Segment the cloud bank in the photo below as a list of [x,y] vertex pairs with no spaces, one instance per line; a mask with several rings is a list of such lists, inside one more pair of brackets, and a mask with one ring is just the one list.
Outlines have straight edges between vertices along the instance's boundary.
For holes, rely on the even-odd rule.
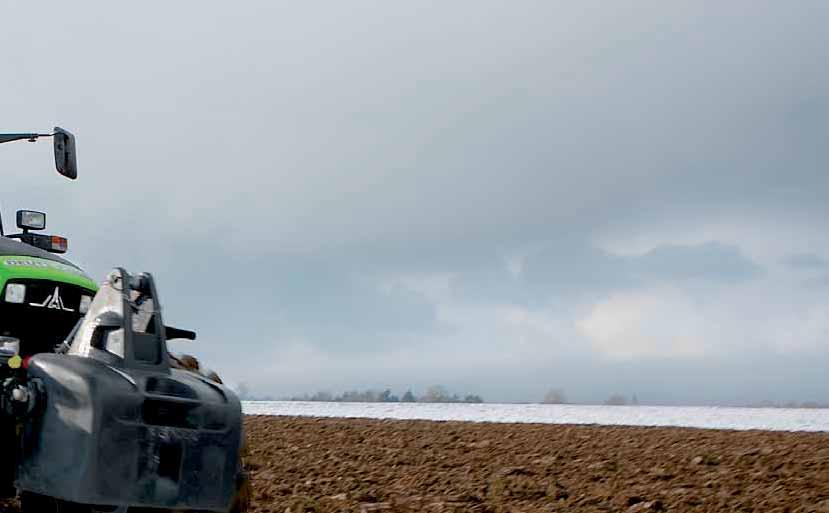
[[640,1],[630,5],[478,2],[397,4],[363,1],[339,5],[248,1],[240,3],[147,2],[131,7],[96,3],[43,7],[17,3],[5,5],[0,36],[5,48],[6,85],[0,99],[4,131],[39,130],[59,122],[78,134],[81,179],[69,185],[49,171],[49,150],[41,145],[3,146],[0,163],[5,172],[4,214],[23,207],[48,209],[51,230],[71,236],[71,257],[99,277],[113,264],[157,274],[169,320],[198,329],[201,341],[178,349],[196,352],[226,376],[264,394],[287,395],[322,389],[446,386],[480,392],[489,400],[538,400],[549,387],[564,388],[572,400],[599,401],[614,392],[636,393],[642,402],[751,402],[763,399],[825,400],[829,389],[819,364],[826,361],[829,293],[827,218],[829,87],[828,7],[822,1],[782,4]]

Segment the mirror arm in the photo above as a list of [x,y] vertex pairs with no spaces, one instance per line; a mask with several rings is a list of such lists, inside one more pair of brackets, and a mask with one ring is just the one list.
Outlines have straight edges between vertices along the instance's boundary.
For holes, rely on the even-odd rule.
[[20,140],[27,140],[30,142],[34,142],[40,137],[51,137],[55,134],[23,133],[15,133],[13,134],[0,134],[0,143],[4,143],[9,142]]

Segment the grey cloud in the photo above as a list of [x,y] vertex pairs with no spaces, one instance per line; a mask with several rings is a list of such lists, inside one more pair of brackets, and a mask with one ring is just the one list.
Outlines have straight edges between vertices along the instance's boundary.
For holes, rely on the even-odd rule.
[[[165,197],[186,198],[186,209],[177,200],[147,213],[150,226],[170,217],[205,223],[230,237],[253,238],[259,227],[236,227],[227,212],[237,209],[268,220],[271,246],[320,246],[330,241],[405,240],[428,244],[442,237],[491,242],[518,232],[533,238],[547,226],[567,224],[587,230],[630,216],[664,214],[685,207],[805,200],[814,206],[827,181],[802,159],[813,144],[798,135],[812,122],[795,113],[806,99],[820,106],[827,79],[823,69],[807,64],[825,60],[826,46],[808,35],[822,26],[819,15],[803,20],[780,8],[754,18],[762,37],[746,37],[741,2],[719,7],[722,15],[705,22],[710,37],[728,44],[728,53],[709,46],[696,30],[704,9],[669,7],[646,1],[651,16],[637,15],[618,7],[600,15],[578,7],[550,15],[551,6],[536,2],[522,11],[492,2],[471,18],[464,11],[357,3],[364,8],[326,8],[322,18],[314,6],[285,10],[259,2],[244,10],[217,4],[203,5],[196,20],[187,6],[166,7],[163,21],[152,14],[152,4],[109,25],[78,17],[77,25],[45,26],[42,34],[9,32],[33,51],[48,49],[52,37],[79,44],[76,65],[83,73],[58,68],[58,75],[75,76],[51,108],[79,121],[85,155],[93,155],[77,204],[86,205],[117,184],[143,194],[163,182]],[[40,93],[37,71],[20,58],[22,88]],[[112,45],[109,66],[99,66],[100,46],[82,31],[89,30]],[[770,19],[798,20],[800,38],[786,32]],[[23,111],[9,105],[8,122],[32,123]],[[774,61],[776,81],[758,79]],[[32,100],[31,116],[40,116],[42,101]],[[130,214],[116,210],[112,215],[124,220]],[[22,17],[37,15],[17,6]],[[425,20],[442,20],[435,29]]]
[[829,262],[822,256],[812,253],[800,253],[796,254],[792,254],[784,260],[783,263],[788,266],[795,269],[814,270],[821,270],[829,267]]
[[803,286],[807,289],[814,290],[829,290],[829,275],[824,274],[815,277],[811,277],[806,279],[801,282]]
[[532,251],[522,260],[521,273],[517,276],[509,274],[504,261],[491,254],[489,265],[478,269],[457,270],[456,288],[465,299],[473,301],[511,301],[520,304],[539,304],[597,297],[618,290],[625,290],[667,282],[679,285],[704,284],[726,286],[757,278],[764,271],[736,246],[719,242],[710,242],[697,245],[676,245],[660,246],[640,256],[621,256],[612,254],[596,247],[589,241],[575,237],[563,237],[544,244],[543,249]]
[[717,242],[711,242],[695,246],[685,246],[673,245],[658,247],[639,257],[629,258],[628,263],[635,273],[644,276],[669,281],[693,280],[697,279],[728,283],[737,282],[757,277],[761,272],[761,268],[744,255],[737,246]]

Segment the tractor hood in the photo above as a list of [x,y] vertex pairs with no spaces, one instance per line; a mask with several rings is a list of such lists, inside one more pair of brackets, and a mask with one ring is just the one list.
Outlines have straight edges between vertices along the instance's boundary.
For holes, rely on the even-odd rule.
[[70,262],[52,253],[46,251],[15,240],[0,236],[0,256],[12,255],[17,256],[36,257],[41,259],[54,261],[74,268],[80,270],[79,268]]
[[25,279],[48,280],[75,285],[94,291],[98,288],[96,283],[79,268],[70,262],[45,251],[35,248],[14,240],[0,237],[0,289],[8,279]]

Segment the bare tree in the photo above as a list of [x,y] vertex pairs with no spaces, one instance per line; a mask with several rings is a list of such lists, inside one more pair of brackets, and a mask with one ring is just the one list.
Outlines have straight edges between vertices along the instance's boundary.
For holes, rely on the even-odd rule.
[[424,395],[420,398],[420,402],[429,402],[433,403],[450,402],[452,398],[446,388],[440,385],[434,385],[429,387]]
[[333,395],[329,392],[324,391],[320,391],[311,396],[310,401],[321,402],[330,402],[334,400]]
[[549,389],[545,395],[542,402],[545,404],[567,404],[567,400],[564,391],[561,389]]
[[616,393],[610,396],[604,403],[606,405],[614,405],[612,406],[627,405],[628,401],[624,395]]

